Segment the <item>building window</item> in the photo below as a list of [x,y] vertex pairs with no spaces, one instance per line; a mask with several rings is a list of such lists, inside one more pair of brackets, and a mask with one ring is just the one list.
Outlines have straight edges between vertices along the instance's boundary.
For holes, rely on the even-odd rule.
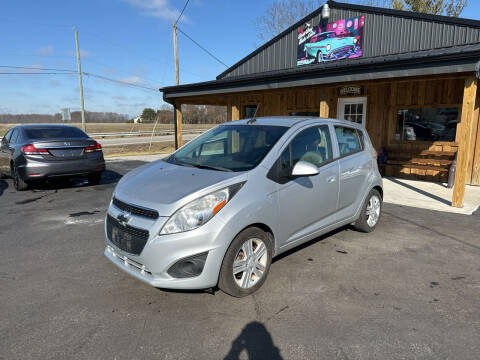
[[422,108],[398,110],[397,115],[397,124],[395,136],[395,140],[422,141],[446,141],[451,142],[455,141],[459,110],[458,107],[451,107],[449,108]]
[[257,109],[257,105],[246,105],[245,108],[245,118],[253,118],[255,115]]

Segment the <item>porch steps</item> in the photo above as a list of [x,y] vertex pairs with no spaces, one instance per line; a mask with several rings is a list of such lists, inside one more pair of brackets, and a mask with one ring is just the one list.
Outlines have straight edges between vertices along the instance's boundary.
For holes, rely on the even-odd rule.
[[448,181],[448,172],[455,155],[455,151],[445,151],[414,149],[397,149],[389,149],[387,163],[383,165],[384,175],[390,176],[431,181],[442,182]]

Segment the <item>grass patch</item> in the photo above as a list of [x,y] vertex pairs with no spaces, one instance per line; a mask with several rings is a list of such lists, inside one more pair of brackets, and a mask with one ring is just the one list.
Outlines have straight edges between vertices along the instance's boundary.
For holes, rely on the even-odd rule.
[[[154,127],[154,124],[139,124],[117,123],[87,123],[87,133],[101,133],[124,132],[135,132],[152,131]],[[207,130],[217,125],[218,124],[182,124],[182,130]],[[154,132],[159,132],[167,130],[174,130],[173,124],[157,124]],[[2,136],[12,127],[19,124],[0,124],[0,136]],[[81,123],[66,123],[66,124],[75,126],[81,128]]]
[[137,144],[118,146],[109,146],[103,148],[104,157],[107,158],[123,156],[142,155],[165,154],[169,154],[175,151],[174,144],[173,142],[163,142],[159,143],[152,143],[151,149],[149,144]]

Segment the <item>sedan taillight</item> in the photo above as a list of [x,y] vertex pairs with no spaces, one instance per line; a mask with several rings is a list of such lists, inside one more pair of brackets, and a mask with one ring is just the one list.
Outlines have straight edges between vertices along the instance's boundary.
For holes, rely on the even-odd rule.
[[102,147],[99,143],[95,142],[94,145],[92,145],[85,147],[85,152],[88,153],[93,152],[102,151]]
[[26,155],[43,155],[48,154],[48,150],[44,148],[36,148],[33,144],[29,144],[21,147],[22,152]]

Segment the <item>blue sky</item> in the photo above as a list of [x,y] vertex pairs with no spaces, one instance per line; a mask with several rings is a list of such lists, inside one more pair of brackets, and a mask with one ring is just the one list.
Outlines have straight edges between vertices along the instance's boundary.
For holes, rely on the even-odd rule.
[[[48,68],[76,70],[75,48],[73,26],[78,28],[83,71],[142,86],[156,88],[174,84],[172,24],[184,4],[183,0],[0,0],[0,65],[32,67],[19,71],[36,72],[35,68]],[[228,65],[233,64],[261,44],[256,35],[254,19],[265,11],[272,0],[191,0],[179,25],[188,34],[203,45]],[[65,106],[77,111],[80,106],[77,76],[72,74],[58,75],[0,75],[0,113],[55,113]],[[163,104],[160,92],[118,85],[98,78],[84,76],[85,106],[89,111],[112,111],[136,116],[144,107],[158,108]],[[213,79],[226,68],[207,55],[181,34],[179,36],[180,83],[189,83]],[[480,2],[471,0],[462,17],[479,19]],[[11,72],[17,70],[0,68],[0,72]]]

